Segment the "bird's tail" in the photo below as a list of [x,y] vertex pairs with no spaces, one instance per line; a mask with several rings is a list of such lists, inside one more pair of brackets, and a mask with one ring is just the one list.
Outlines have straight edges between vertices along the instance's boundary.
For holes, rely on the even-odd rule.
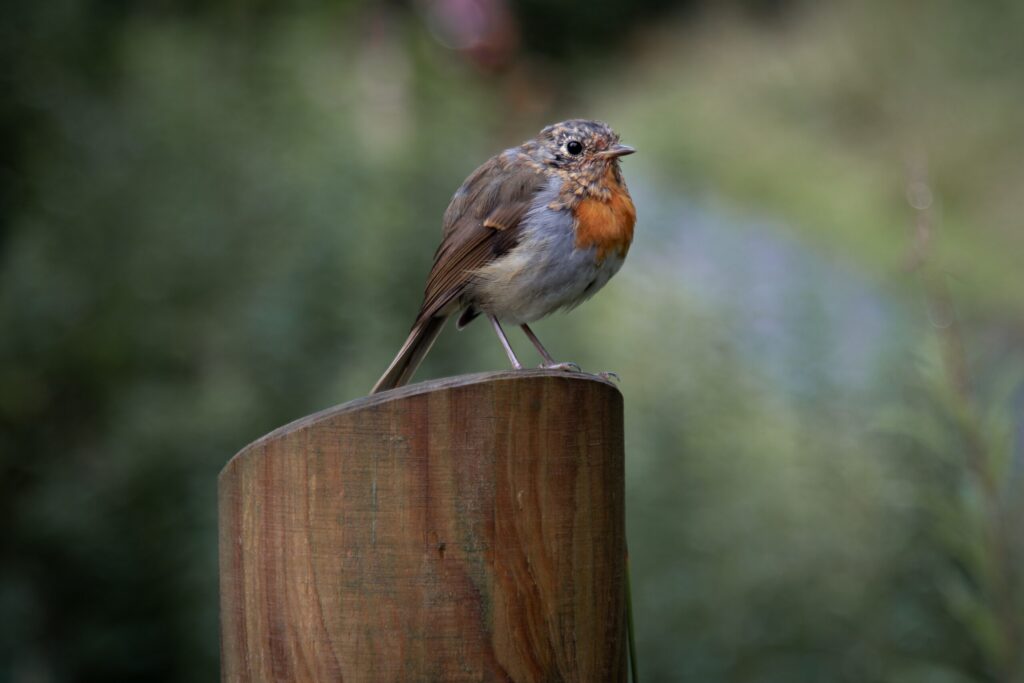
[[390,365],[371,390],[372,394],[404,385],[408,382],[428,352],[447,321],[447,317],[431,317],[419,322],[414,326],[407,339]]

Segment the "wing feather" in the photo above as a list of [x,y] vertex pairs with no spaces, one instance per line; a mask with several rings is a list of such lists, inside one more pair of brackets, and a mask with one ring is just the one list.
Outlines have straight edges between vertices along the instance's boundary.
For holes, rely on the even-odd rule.
[[438,314],[462,294],[476,270],[515,247],[521,236],[521,222],[532,204],[535,196],[545,185],[546,177],[540,170],[506,153],[494,157],[474,172],[456,193],[445,214],[443,239],[435,254],[435,260],[426,285],[423,304],[417,322]]

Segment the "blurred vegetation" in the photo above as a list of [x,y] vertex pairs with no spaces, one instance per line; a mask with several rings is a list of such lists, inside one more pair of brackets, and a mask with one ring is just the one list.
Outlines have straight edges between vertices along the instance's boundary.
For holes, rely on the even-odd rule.
[[[214,680],[218,673],[215,475],[242,445],[290,419],[364,394],[400,344],[415,312],[448,197],[478,162],[556,119],[580,115],[608,120],[639,153],[624,164],[641,215],[637,240],[623,272],[592,303],[536,327],[556,356],[620,373],[627,407],[628,508],[642,674],[651,681],[1021,682],[1024,678],[1024,328],[1024,238],[1021,3],[1007,2],[803,3],[535,2],[302,3],[285,10],[267,3],[104,4],[64,0],[11,7],[0,30],[4,98],[0,107],[0,681]],[[420,377],[505,367],[504,355],[484,325],[442,335]]]

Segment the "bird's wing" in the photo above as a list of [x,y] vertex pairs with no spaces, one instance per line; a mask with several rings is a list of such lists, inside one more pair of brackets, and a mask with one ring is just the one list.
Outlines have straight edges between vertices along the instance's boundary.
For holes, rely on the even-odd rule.
[[443,238],[435,254],[434,264],[428,279],[418,322],[437,314],[462,293],[475,271],[515,247],[520,237],[520,223],[532,204],[535,196],[545,185],[546,177],[539,168],[503,154],[491,159],[472,174],[454,196],[445,214]]

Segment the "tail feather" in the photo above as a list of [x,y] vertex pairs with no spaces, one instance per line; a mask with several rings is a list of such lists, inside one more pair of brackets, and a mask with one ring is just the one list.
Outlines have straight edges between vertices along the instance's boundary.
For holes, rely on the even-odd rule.
[[380,392],[407,384],[442,330],[448,317],[430,317],[414,326],[407,339],[390,365],[371,390],[371,394]]

